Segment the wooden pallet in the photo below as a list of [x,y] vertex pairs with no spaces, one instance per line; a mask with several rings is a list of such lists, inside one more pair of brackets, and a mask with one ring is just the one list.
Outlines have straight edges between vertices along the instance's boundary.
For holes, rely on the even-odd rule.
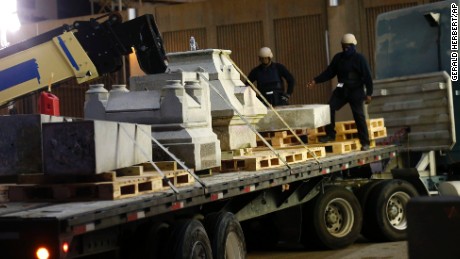
[[[348,133],[352,133],[357,132],[357,128],[354,120],[350,121],[346,121],[336,122],[335,127],[335,128],[338,133],[343,133],[341,132]],[[366,120],[367,126],[369,130],[379,130],[383,128],[384,128],[384,119],[382,118],[377,118],[379,119],[374,119]]]
[[[369,135],[369,139],[372,140],[373,140],[386,137],[387,136],[387,132],[386,128],[381,128],[383,129],[368,129]],[[356,132],[344,133],[345,132],[339,133],[337,133],[336,138],[337,141],[343,141],[355,139],[359,139],[359,137],[357,131]]]
[[308,150],[303,147],[299,147],[301,148],[291,149],[286,149],[281,152],[280,151],[280,155],[288,164],[300,162],[317,158],[321,158],[326,156],[326,152],[324,147],[309,147],[309,149]]
[[162,179],[157,177],[149,179],[144,177],[140,178],[135,176],[128,176],[125,179],[112,182],[82,183],[52,184],[39,184],[41,185],[28,184],[14,185],[9,187],[9,197],[10,201],[65,201],[98,200],[113,200],[123,198],[132,197],[140,194],[163,190],[163,186]]
[[385,127],[384,120],[384,118],[375,118],[377,119],[372,119],[366,120],[367,124],[369,128],[378,128]]
[[313,135],[308,135],[308,145],[316,144],[320,144],[319,138],[326,135],[324,132],[323,134]]
[[[261,136],[267,139],[267,138],[280,137],[292,136],[293,135],[291,131],[289,130],[283,130],[281,131],[275,131],[259,132]],[[305,129],[293,129],[294,133],[298,135],[303,135],[307,133],[307,130]],[[259,136],[256,137],[259,139]]]
[[[272,138],[271,143],[272,141],[272,146],[277,147],[284,147],[296,145],[301,145],[302,143],[294,136],[286,136],[288,137],[280,138]],[[301,135],[298,135],[298,137],[301,137]]]
[[326,135],[325,127],[323,126],[318,128],[312,129],[308,129],[307,132],[307,141],[309,145],[312,144],[316,144],[320,143],[319,138]]
[[265,169],[274,168],[283,165],[283,164],[279,158],[275,156],[262,156],[258,157],[256,156],[254,157],[243,157],[235,158],[231,160],[225,160],[221,161],[220,173],[221,172],[238,171],[242,170],[255,171]]
[[310,135],[323,135],[327,134],[325,132],[325,127],[323,126],[321,127],[320,127],[312,129],[307,129],[307,134]]
[[283,164],[279,158],[273,155],[273,156],[252,157],[249,157],[243,158],[244,164],[244,169],[247,170],[252,171],[256,171],[258,170],[272,168],[281,166]]
[[356,132],[357,130],[357,128],[354,120],[352,121],[344,121],[336,122],[335,127],[336,132],[338,133],[345,132],[347,133],[351,131],[352,132]]
[[387,129],[385,128],[382,128],[378,129],[370,129],[369,132],[370,139],[378,139],[387,137]]
[[[297,138],[293,135],[291,131],[278,131],[274,132],[263,132],[263,134],[261,134],[265,139],[268,143],[274,147],[284,147],[296,145],[301,145],[301,144]],[[306,139],[307,134],[307,130],[305,129],[298,129],[294,130],[294,132],[299,138],[303,138],[302,137]],[[257,146],[265,146],[265,144],[257,135]]]
[[227,151],[221,151],[221,160],[229,160],[234,158],[235,157],[240,156],[251,155],[252,153],[252,148],[244,148],[240,149],[233,150]]
[[[344,121],[336,122],[335,127],[336,133],[337,131],[336,141],[345,141],[349,140],[358,139],[357,130],[356,125],[354,119],[349,121]],[[382,138],[386,137],[386,129],[384,125],[384,118],[378,118],[376,119],[371,119],[366,121],[368,128],[370,139],[375,139]],[[325,127],[320,127],[316,129],[310,129],[307,131],[308,135],[308,144],[319,144],[319,137],[326,135],[325,131]]]
[[[223,172],[244,170],[253,171],[278,167],[285,164],[274,154],[270,151],[264,150],[260,151],[254,152],[252,156],[246,156],[236,157],[231,160],[221,160],[221,166],[220,171]],[[316,156],[317,158],[324,157],[326,154],[324,147],[315,147],[311,148],[309,153],[304,147],[299,148],[278,150],[277,150],[281,158],[289,164],[294,163],[301,162],[312,159]],[[312,151],[315,155],[311,154]]]
[[359,140],[351,140],[349,141],[333,142],[323,143],[313,144],[309,144],[309,146],[316,147],[324,147],[326,152],[326,153],[339,154],[343,154],[351,152],[360,150],[361,146],[359,142]]
[[[167,190],[169,186],[159,173],[152,170],[151,164],[139,165],[111,172],[90,176],[67,176],[45,175],[21,175],[17,184],[8,186],[8,199],[11,201],[70,201],[93,200],[113,200],[131,197],[143,194]],[[177,187],[193,184],[195,180],[186,170],[177,170],[176,164],[171,162],[157,164],[169,181]]]

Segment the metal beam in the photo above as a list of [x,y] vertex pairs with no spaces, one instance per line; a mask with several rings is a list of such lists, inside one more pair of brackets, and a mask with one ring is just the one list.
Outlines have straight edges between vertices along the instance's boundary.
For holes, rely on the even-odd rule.
[[293,191],[286,198],[284,194],[286,190],[284,186],[279,186],[279,188],[272,188],[262,192],[250,202],[245,205],[242,209],[235,213],[235,215],[239,221],[242,221],[268,214],[277,211],[302,204],[314,198],[321,190],[322,177],[317,177],[307,181],[303,182]]

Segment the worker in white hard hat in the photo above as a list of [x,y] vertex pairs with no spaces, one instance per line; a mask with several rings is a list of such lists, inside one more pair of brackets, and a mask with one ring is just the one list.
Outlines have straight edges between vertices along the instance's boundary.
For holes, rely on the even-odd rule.
[[330,111],[330,124],[325,127],[326,131],[326,136],[320,138],[319,141],[324,143],[330,141],[334,141],[336,136],[335,125],[335,112],[343,107],[347,103],[350,105],[357,128],[360,141],[362,146],[361,150],[368,150],[370,144],[367,126],[365,119],[364,108],[363,103],[370,104],[373,91],[373,82],[368,64],[364,56],[356,51],[357,40],[353,34],[348,33],[341,38],[342,52],[335,55],[326,70],[312,80],[307,85],[309,88],[315,85],[329,80],[337,76],[338,82],[337,86],[333,92],[329,101]]
[[[264,47],[259,50],[259,57],[260,65],[251,70],[248,76],[249,81],[257,84],[257,88],[272,106],[287,105],[294,88],[295,82],[294,78],[284,65],[273,61],[273,54],[270,48]],[[283,78],[287,83],[287,89],[285,90]]]

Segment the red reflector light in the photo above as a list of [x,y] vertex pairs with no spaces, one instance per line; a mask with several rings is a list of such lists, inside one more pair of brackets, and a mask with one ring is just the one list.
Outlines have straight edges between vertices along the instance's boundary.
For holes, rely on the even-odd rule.
[[37,249],[36,254],[37,259],[48,259],[50,255],[48,249],[44,247],[41,247]]
[[65,241],[62,245],[62,250],[65,254],[66,253],[69,251],[69,244],[66,242]]

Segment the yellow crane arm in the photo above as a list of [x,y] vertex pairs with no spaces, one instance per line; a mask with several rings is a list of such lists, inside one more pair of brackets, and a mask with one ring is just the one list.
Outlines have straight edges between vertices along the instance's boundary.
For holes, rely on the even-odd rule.
[[123,23],[119,14],[110,14],[106,21],[99,24],[98,20],[108,15],[86,21],[77,21],[71,26],[66,25],[4,49],[0,50],[0,104],[4,104],[22,95],[47,87],[51,77],[55,83],[69,78],[76,77],[78,83],[82,83],[108,73],[114,72],[121,68],[123,62],[121,60],[122,56],[131,54],[135,50],[140,67],[148,74],[161,73],[166,70],[166,55],[163,47],[163,43],[152,15],[144,15]]

